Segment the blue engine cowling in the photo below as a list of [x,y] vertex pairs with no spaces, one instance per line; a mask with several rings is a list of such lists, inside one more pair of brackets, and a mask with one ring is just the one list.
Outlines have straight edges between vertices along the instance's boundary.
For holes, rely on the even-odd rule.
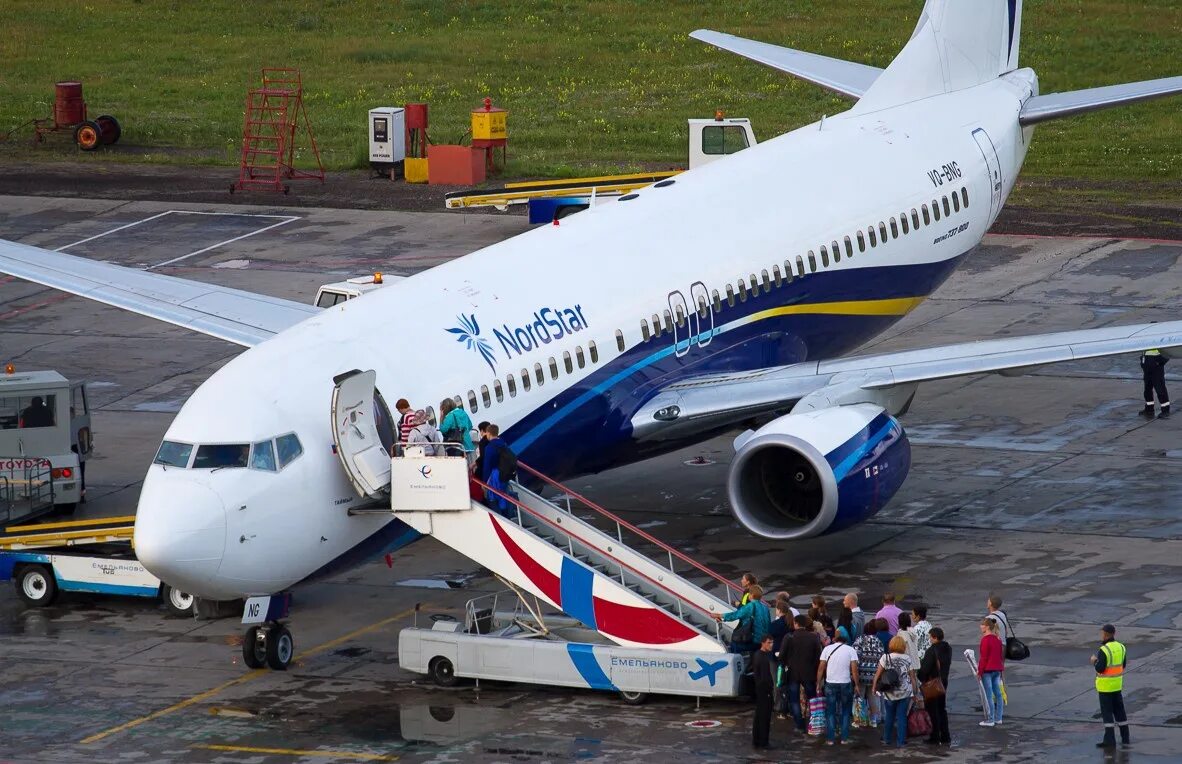
[[740,523],[757,535],[777,539],[807,538],[848,528],[872,517],[894,496],[908,474],[911,460],[910,444],[900,423],[877,405],[859,404],[785,415],[736,439],[736,452],[728,477],[728,493],[733,513]]

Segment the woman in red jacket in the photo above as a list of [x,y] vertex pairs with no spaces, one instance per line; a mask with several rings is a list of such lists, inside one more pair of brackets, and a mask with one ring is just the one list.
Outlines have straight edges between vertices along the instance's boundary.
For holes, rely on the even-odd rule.
[[980,622],[981,636],[979,650],[978,677],[984,687],[987,701],[986,708],[988,719],[979,723],[981,727],[992,727],[1001,725],[1003,716],[1003,702],[1001,685],[1004,668],[1004,648],[999,632],[999,627],[996,620],[986,617]]

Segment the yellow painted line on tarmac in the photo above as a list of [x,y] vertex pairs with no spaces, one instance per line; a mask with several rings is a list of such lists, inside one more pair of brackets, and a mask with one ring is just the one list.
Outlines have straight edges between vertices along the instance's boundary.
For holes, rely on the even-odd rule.
[[[80,744],[90,744],[191,706],[213,697],[225,690],[269,673],[267,669],[256,669],[170,706],[87,737],[81,740]],[[414,608],[409,608],[394,615],[319,645],[295,656],[294,661],[298,661],[315,656],[340,644],[404,618],[414,613]]]
[[399,756],[335,750],[294,749],[229,745],[213,744],[193,744],[191,748],[213,751],[264,754],[298,757],[325,757],[349,759],[364,761],[376,761],[391,762],[399,760]]

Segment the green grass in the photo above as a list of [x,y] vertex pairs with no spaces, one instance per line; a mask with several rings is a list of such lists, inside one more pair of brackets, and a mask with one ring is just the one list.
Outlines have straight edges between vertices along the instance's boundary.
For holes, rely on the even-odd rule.
[[[684,119],[712,114],[715,108],[754,119],[757,135],[768,137],[846,108],[849,102],[815,87],[686,38],[690,30],[707,27],[884,67],[907,40],[922,4],[917,0],[662,2],[562,2],[403,0],[373,3],[332,0],[261,3],[219,0],[5,0],[0,40],[0,130],[50,113],[54,80],[81,78],[92,114],[111,113],[123,124],[125,144],[154,147],[147,161],[235,163],[245,91],[257,81],[260,66],[298,66],[304,74],[307,108],[328,167],[351,168],[365,163],[365,112],[372,106],[427,100],[435,142],[457,142],[468,128],[467,113],[486,96],[510,110],[510,174],[561,175],[679,165],[684,161]],[[1167,0],[1131,3],[1106,0],[1026,0],[1022,59],[1039,72],[1045,92],[1182,73],[1182,4]],[[1182,179],[1182,100],[1172,99],[1041,126],[1027,162],[1027,176],[1101,181]],[[68,148],[19,151],[21,156],[61,156]]]

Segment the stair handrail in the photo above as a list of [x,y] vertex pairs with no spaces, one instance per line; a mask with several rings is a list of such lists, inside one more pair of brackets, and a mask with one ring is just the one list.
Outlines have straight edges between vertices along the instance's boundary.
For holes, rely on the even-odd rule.
[[[714,620],[715,638],[720,644],[725,644],[721,631],[721,622],[714,618],[715,614],[634,568],[607,551],[588,541],[571,530],[556,523],[520,502],[516,497],[495,488],[474,477],[471,480],[482,488],[511,503],[516,507],[518,515],[517,525],[526,531],[520,517],[522,511],[564,534],[569,538],[578,540],[581,544],[608,558],[622,569],[626,569],[635,576],[664,591],[678,602],[687,604]],[[689,623],[692,628],[698,628]]]
[[[537,470],[518,460],[517,466],[552,487],[581,502],[590,509],[616,523],[618,527],[623,527],[674,556],[723,585],[727,595],[729,605],[732,601],[731,592],[741,596],[743,592],[742,587],[700,563],[673,547],[621,518],[566,486],[550,478]],[[671,563],[669,569],[671,573],[675,572]]]

